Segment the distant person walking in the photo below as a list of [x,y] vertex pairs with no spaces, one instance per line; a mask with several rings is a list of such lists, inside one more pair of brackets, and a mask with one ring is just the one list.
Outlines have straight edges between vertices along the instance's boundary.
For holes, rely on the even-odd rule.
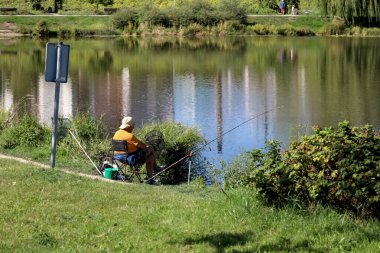
[[281,0],[280,5],[281,14],[285,15],[286,13],[286,4],[284,0]]

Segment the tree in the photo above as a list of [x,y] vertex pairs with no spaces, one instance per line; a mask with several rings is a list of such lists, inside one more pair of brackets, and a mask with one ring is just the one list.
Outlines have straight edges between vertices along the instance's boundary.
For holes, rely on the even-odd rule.
[[342,17],[349,24],[363,24],[370,25],[380,21],[380,4],[379,0],[319,0],[319,5],[326,16],[327,15],[336,15]]
[[59,9],[62,9],[63,0],[54,0],[54,13],[57,13]]
[[42,9],[41,0],[31,0],[32,5],[32,9],[35,10],[40,10]]
[[111,5],[113,4],[113,0],[89,0],[89,3],[94,4],[96,4],[96,9],[98,9],[100,3],[101,4],[105,6]]

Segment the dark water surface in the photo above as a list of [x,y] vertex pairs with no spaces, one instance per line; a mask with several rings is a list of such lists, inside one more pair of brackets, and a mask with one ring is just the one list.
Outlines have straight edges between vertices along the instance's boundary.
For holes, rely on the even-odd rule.
[[[291,139],[310,132],[311,125],[336,126],[339,121],[348,120],[355,125],[372,124],[376,129],[380,129],[380,38],[322,38],[241,37],[235,38],[198,40],[152,39],[141,40],[112,38],[63,41],[71,47],[68,83],[61,85],[60,114],[69,118],[79,110],[89,110],[96,118],[103,114],[110,132],[117,128],[123,115],[133,115],[139,125],[155,121],[174,121],[198,127],[207,140],[217,139],[210,145],[211,151],[204,153],[213,162],[217,162],[219,158],[229,161],[242,151],[263,147],[266,140],[276,138],[286,145]],[[28,39],[0,39],[0,108],[7,109],[27,96],[24,108],[33,113],[42,121],[48,123],[53,115],[54,83],[44,82],[45,42]],[[224,135],[222,134],[243,122],[268,110],[265,114]]]

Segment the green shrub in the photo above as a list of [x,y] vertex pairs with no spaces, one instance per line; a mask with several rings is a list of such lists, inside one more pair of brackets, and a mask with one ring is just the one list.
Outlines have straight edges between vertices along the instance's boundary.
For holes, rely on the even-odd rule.
[[332,22],[327,24],[323,27],[323,31],[322,34],[327,35],[340,35],[344,34],[346,27],[347,27],[344,20],[338,17],[334,17],[333,21]]
[[240,0],[221,0],[220,3],[219,10],[223,12],[227,20],[236,20],[240,22],[238,23],[244,24],[248,23],[247,22],[246,8],[243,7]]
[[183,35],[188,36],[200,36],[205,35],[205,27],[202,26],[202,25],[195,23],[194,23],[184,28],[183,29]]
[[251,171],[258,169],[262,164],[264,154],[261,150],[258,149],[238,155],[231,163],[223,165],[222,168],[222,173],[225,173],[224,183],[227,188],[235,188],[246,187],[251,188],[254,186],[253,182],[250,178]]
[[57,34],[60,38],[67,38],[71,36],[71,31],[68,29],[63,27],[59,27]]
[[75,131],[78,137],[84,140],[96,140],[96,141],[104,139],[106,135],[105,127],[102,121],[102,116],[98,119],[93,118],[90,114],[89,112],[78,112],[72,119],[72,127]]
[[264,1],[260,0],[259,2],[261,7],[268,8],[273,10],[277,10],[279,7],[279,6],[276,0],[270,0]]
[[6,111],[0,110],[0,132],[5,129],[7,124],[8,112]]
[[191,17],[192,13],[190,9],[185,7],[186,6],[179,6],[177,7],[172,7],[167,9],[167,14],[169,19],[170,19],[172,26],[178,28],[182,26],[186,26],[190,24],[192,21]]
[[47,37],[49,34],[49,30],[46,21],[39,21],[33,29],[33,33],[32,31],[33,36],[40,37]]
[[280,149],[280,142],[273,140],[266,142],[265,150],[256,149],[245,153],[241,155],[230,164],[227,169],[225,180],[226,187],[236,187],[245,186],[251,188],[256,187],[266,201],[277,204],[285,199],[287,192],[280,189],[284,182],[285,182],[283,176],[284,164],[282,160],[282,155]]
[[315,34],[310,28],[306,27],[301,27],[296,30],[296,35],[299,36],[314,36]]
[[278,143],[271,143],[267,148],[268,152],[258,151],[252,151],[248,160],[247,165],[243,170],[242,177],[233,170],[228,176],[227,182],[231,186],[239,185],[235,182],[251,187],[257,188],[265,200],[280,205],[295,200],[306,205],[313,205],[320,203],[344,210],[348,210],[360,215],[380,217],[380,133],[373,130],[371,126],[357,127],[351,127],[348,122],[340,122],[338,129],[328,128],[314,128],[314,134],[302,137],[301,141],[296,141],[290,144],[288,151],[281,153]]
[[131,25],[134,27],[136,27],[138,26],[140,22],[139,21],[138,10],[135,8],[130,8],[124,9],[125,8],[121,9],[113,15],[112,20],[112,22],[115,28],[118,29],[124,30],[125,27]]
[[[78,112],[71,120],[71,129],[70,129],[77,139],[81,144],[89,155],[92,158],[97,161],[101,160],[101,158],[109,154],[111,146],[110,140],[107,134],[102,118],[96,119],[91,116],[89,112]],[[59,142],[60,148],[64,149],[64,153],[68,156],[72,158],[76,158],[83,157],[82,151],[78,144],[72,137],[70,134],[66,134],[66,137]]]
[[277,34],[285,36],[292,36],[296,35],[296,29],[292,26],[288,24],[284,24],[286,25],[282,25],[277,28]]
[[140,23],[145,23],[146,21],[149,25],[166,27],[167,28],[172,26],[172,23],[170,19],[167,11],[156,8],[152,8],[152,7],[144,10],[140,19]]
[[6,127],[1,133],[0,138],[0,147],[7,149],[12,149],[18,146],[32,147],[36,147],[40,145],[46,141],[49,133],[49,131],[45,128],[39,124],[37,122],[34,118],[27,114],[26,114],[11,126]]
[[380,137],[379,132],[375,132],[371,126],[357,127],[351,127],[348,122],[341,122],[336,130],[329,128],[314,128],[314,134],[310,136],[306,136],[300,141],[292,144],[286,156],[285,160],[291,169],[289,176],[296,186],[293,190],[293,194],[303,196],[312,202],[320,202],[343,209],[350,210],[363,215],[374,215],[380,218]]
[[123,34],[126,35],[132,35],[135,31],[135,29],[132,23],[129,22],[128,25],[125,26],[123,30]]
[[264,25],[260,24],[257,24],[255,25],[251,28],[255,34],[260,35],[268,35],[270,33],[268,27]]
[[32,34],[33,32],[32,30],[23,25],[20,25],[17,30],[17,32],[18,32],[22,34]]
[[83,31],[77,28],[76,27],[73,31],[73,35],[77,38],[84,36],[83,32],[81,32]]
[[191,14],[190,19],[190,23],[196,23],[205,26],[213,26],[227,19],[223,12],[214,7],[209,3],[201,0],[198,0],[190,2],[189,6],[185,6],[184,8],[188,8],[192,11],[188,13]]
[[[205,142],[204,139],[196,128],[190,128],[178,123],[172,123],[169,122],[165,123],[146,125],[137,131],[136,135],[142,140],[144,140],[144,136],[151,131],[156,130],[162,133],[165,141],[165,146],[158,159],[159,164],[171,165],[186,157],[191,151],[199,150]],[[166,172],[162,174],[161,181],[165,184],[177,184],[187,180],[188,172],[188,159],[185,159],[174,166]],[[193,178],[200,176],[204,177],[205,173],[204,160],[200,152],[196,152],[191,157],[193,166],[192,173]]]
[[363,28],[362,34],[365,36],[380,36],[380,28],[376,28],[374,27],[372,28]]
[[240,33],[244,32],[245,26],[238,21],[236,20],[229,20],[231,21],[226,21],[222,23],[220,23],[217,27],[217,33],[220,34],[231,34]]
[[356,36],[361,36],[362,34],[362,29],[361,27],[355,26],[356,27],[352,27],[350,30],[349,35]]
[[74,37],[78,38],[86,36],[93,36],[97,34],[97,31],[93,30],[85,30],[77,28],[75,28],[73,32]]

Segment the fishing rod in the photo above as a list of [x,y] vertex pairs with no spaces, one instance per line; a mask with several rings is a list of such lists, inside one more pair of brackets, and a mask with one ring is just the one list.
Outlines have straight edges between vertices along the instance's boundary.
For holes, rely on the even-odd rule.
[[203,149],[210,144],[217,140],[221,137],[227,134],[252,120],[256,119],[273,111],[282,107],[283,106],[279,106],[263,112],[256,115],[246,120],[234,127],[225,132],[224,132],[219,136],[213,139],[202,146],[193,151],[191,151],[186,155],[175,162],[166,168],[162,170],[146,180],[145,183],[146,183],[172,168],[179,163],[185,159],[192,156],[193,154],[198,152]]
[[83,152],[90,161],[100,175],[104,175],[102,173],[96,165],[83,147],[80,142],[76,137],[74,133],[69,129],[68,130],[68,131],[77,143]]

